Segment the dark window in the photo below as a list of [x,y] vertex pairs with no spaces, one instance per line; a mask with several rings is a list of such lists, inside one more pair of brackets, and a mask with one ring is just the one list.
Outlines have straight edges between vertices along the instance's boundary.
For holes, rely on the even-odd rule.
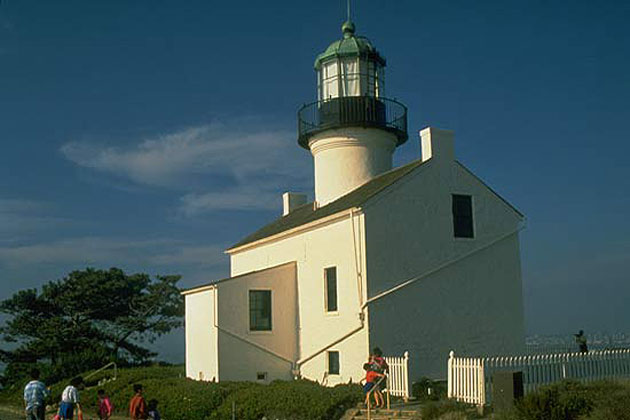
[[329,351],[328,354],[328,373],[331,375],[338,375],[340,370],[339,359],[339,352],[337,351]]
[[467,195],[458,195],[452,194],[452,209],[453,217],[454,237],[467,238],[474,238],[473,223],[472,196]]
[[267,378],[267,372],[257,372],[257,380],[265,381]]
[[338,310],[337,295],[337,288],[336,267],[325,268],[326,299],[326,310],[329,312],[336,311]]
[[272,327],[271,310],[271,291],[267,290],[250,290],[249,295],[250,331],[271,331]]

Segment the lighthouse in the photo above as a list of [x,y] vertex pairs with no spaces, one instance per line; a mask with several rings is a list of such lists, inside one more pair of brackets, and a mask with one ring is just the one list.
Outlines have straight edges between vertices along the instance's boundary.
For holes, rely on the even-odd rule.
[[447,358],[452,349],[470,354],[521,354],[524,348],[524,323],[518,235],[525,217],[455,158],[454,132],[427,126],[418,133],[423,156],[393,169],[393,151],[408,139],[406,106],[385,96],[385,59],[367,38],[357,35],[354,24],[348,20],[342,26],[342,36],[316,57],[317,100],[298,110],[298,144],[314,156],[315,202],[307,203],[305,194],[284,193],[282,213],[226,250],[230,257],[230,277],[201,284],[184,292],[186,303],[186,376],[198,380],[272,382],[300,377],[330,386],[359,381],[366,375],[362,367],[374,346],[379,346],[386,355],[399,358],[388,385],[391,394],[409,399],[410,381],[415,378],[447,378]]
[[314,159],[315,205],[321,207],[341,197],[371,180],[376,176],[392,169],[393,150],[408,139],[407,126],[407,109],[402,103],[385,97],[385,73],[386,61],[367,38],[357,35],[354,23],[349,20],[342,24],[342,38],[331,43],[325,51],[317,56],[314,65],[317,78],[317,101],[303,106],[298,112],[298,144],[312,153]]

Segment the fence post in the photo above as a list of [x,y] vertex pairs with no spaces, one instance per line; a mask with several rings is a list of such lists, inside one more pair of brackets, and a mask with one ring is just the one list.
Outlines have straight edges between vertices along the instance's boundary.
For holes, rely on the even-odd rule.
[[408,370],[409,362],[409,352],[405,350],[404,357],[404,363],[403,367],[404,371],[403,378],[404,382],[403,387],[404,385],[404,401],[406,402],[408,401],[410,396],[409,383],[409,368]]
[[453,369],[454,355],[454,351],[450,351],[449,355],[448,364],[448,371],[447,376],[448,374],[447,389],[447,396],[448,398],[452,398],[454,393],[453,390]]
[[479,389],[479,395],[480,399],[479,404],[482,407],[484,407],[486,403],[485,382],[485,359],[481,358],[479,369],[479,381],[478,385]]

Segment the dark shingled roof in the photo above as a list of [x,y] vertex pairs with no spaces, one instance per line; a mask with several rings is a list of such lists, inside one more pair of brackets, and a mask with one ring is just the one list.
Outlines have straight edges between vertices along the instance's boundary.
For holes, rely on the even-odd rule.
[[256,231],[228,249],[228,250],[242,246],[300,226],[307,223],[323,218],[348,209],[359,206],[365,202],[370,198],[394,183],[418,167],[423,163],[420,159],[411,163],[389,171],[380,175],[358,188],[330,203],[322,207],[315,210],[312,202],[299,207],[287,215],[277,219],[269,224]]

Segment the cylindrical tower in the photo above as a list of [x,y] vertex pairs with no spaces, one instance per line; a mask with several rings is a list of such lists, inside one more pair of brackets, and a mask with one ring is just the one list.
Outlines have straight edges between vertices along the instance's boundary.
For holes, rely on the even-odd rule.
[[407,109],[402,103],[384,97],[386,61],[376,50],[367,38],[355,35],[355,25],[348,20],[342,26],[343,38],[332,43],[315,61],[318,85],[318,100],[301,108],[298,113],[298,144],[311,151],[314,158],[315,178],[315,200],[318,206],[323,206],[360,186],[376,176],[392,168],[392,158],[394,149],[407,140]]

